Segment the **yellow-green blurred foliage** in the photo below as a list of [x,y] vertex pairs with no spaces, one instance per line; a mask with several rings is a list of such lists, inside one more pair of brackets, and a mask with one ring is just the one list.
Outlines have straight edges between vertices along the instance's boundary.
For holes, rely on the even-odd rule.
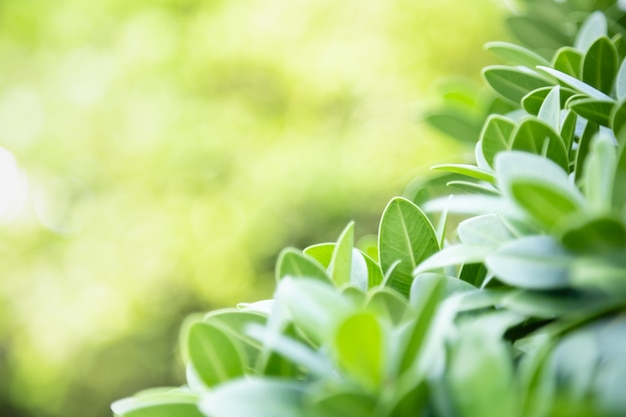
[[[433,82],[444,75],[464,74],[477,79],[480,67],[490,59],[480,48],[485,41],[500,37],[502,6],[495,0],[77,0],[1,0],[0,5],[0,146],[9,151],[0,153],[0,268],[0,416],[108,416],[108,402],[148,386],[182,384],[175,337],[184,314],[271,297],[275,256],[286,245],[304,246],[334,238],[349,220],[356,219],[359,236],[376,232],[377,218],[390,197],[400,192],[411,176],[459,149],[417,123],[418,109],[434,95]],[[28,193],[12,163],[12,154],[28,179]]]

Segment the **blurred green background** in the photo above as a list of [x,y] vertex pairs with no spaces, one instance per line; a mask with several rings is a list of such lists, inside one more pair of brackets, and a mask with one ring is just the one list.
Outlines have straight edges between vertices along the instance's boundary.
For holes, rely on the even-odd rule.
[[503,3],[495,0],[339,0],[0,0],[0,310],[0,417],[36,416],[109,417],[109,402],[149,386],[182,384],[183,378],[177,347],[177,330],[186,314],[270,297],[274,286],[273,268],[278,252],[287,245],[299,247],[335,239],[348,220],[357,220],[357,237],[376,233],[379,216],[387,201],[432,164],[462,150],[418,122],[419,111],[432,105],[435,79],[454,74],[478,79],[480,67],[493,60],[481,48],[485,41],[502,38]]

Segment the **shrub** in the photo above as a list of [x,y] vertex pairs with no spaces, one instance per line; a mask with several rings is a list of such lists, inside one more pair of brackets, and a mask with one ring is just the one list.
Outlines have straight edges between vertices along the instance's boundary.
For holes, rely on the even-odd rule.
[[[578,1],[552,2],[528,0],[519,4],[523,12],[507,21],[513,31],[528,47],[498,41],[486,46],[507,63],[486,68],[482,74],[492,91],[479,99],[461,94],[448,94],[441,109],[426,116],[432,124],[466,141],[475,140],[475,164],[451,164],[434,167],[447,173],[443,179],[459,193],[437,197],[442,178],[427,181],[411,198],[394,197],[383,212],[376,247],[354,248],[354,224],[349,224],[335,242],[282,251],[276,266],[277,288],[273,299],[188,318],[181,333],[181,347],[187,368],[187,387],[152,389],[112,404],[113,412],[119,417],[209,417],[458,416],[626,416],[626,397],[622,394],[626,373],[626,168],[626,76],[624,10],[616,1]],[[479,131],[474,127],[480,118],[485,119]]]

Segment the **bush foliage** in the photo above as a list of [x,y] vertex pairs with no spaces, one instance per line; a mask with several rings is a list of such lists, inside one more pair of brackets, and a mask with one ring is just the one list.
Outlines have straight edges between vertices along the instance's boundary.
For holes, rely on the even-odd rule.
[[442,108],[426,116],[433,125],[474,144],[475,163],[438,165],[443,175],[423,182],[416,193],[392,199],[381,216],[377,245],[355,248],[354,225],[349,223],[336,242],[314,245],[301,250],[287,248],[281,253],[276,268],[277,288],[273,299],[190,317],[181,331],[181,347],[186,365],[188,383],[185,387],[152,389],[112,404],[118,417],[197,417],[469,416],[626,416],[626,401],[622,385],[626,378],[626,197],[626,47],[624,41],[626,14],[621,1],[563,1],[518,1],[519,13],[507,22],[524,46],[497,41],[486,46],[505,63],[484,68],[483,76],[491,90],[478,97],[461,92],[446,94]]

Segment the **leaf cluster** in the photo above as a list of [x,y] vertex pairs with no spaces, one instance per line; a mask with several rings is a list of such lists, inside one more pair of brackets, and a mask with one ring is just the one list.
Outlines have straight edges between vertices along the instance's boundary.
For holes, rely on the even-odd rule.
[[[626,380],[626,237],[626,50],[622,38],[624,13],[617,3],[580,1],[548,2],[527,0],[519,5],[526,11],[507,22],[525,46],[495,41],[486,46],[507,64],[486,67],[483,74],[493,97],[474,145],[475,164],[444,164],[434,168],[449,173],[455,196],[393,198],[382,214],[376,246],[356,249],[352,222],[335,242],[282,251],[276,266],[277,288],[273,299],[190,318],[181,331],[181,345],[187,367],[188,385],[182,388],[150,390],[112,404],[116,417],[181,416],[241,417],[426,416],[625,416],[626,402],[620,383]],[[435,126],[450,126],[456,119],[445,111],[429,116]],[[472,142],[473,127],[461,124],[446,129]],[[426,188],[440,185],[440,178],[422,184]],[[472,118],[481,112],[469,109]]]

